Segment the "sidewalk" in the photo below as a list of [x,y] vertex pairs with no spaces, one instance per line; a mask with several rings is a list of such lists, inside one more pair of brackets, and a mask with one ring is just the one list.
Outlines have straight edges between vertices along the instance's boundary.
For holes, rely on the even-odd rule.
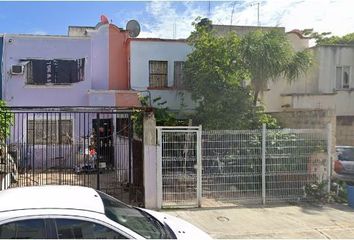
[[347,238],[354,239],[354,210],[345,205],[340,205],[334,204],[323,206],[324,207],[310,205],[294,206],[285,205],[281,206],[255,207],[248,208],[240,207],[230,208],[208,209],[168,210],[164,210],[165,213],[182,218],[204,230],[214,238],[244,238],[289,238],[336,239],[340,238],[342,239]]

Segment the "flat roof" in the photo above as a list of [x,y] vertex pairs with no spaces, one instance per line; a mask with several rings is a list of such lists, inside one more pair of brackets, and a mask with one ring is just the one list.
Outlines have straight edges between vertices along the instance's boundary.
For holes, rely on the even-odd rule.
[[4,33],[3,36],[4,37],[8,37],[6,38],[13,37],[23,37],[40,38],[50,38],[54,39],[58,38],[67,39],[89,39],[89,37],[87,36],[77,36],[59,35],[45,35],[27,34],[8,34]]

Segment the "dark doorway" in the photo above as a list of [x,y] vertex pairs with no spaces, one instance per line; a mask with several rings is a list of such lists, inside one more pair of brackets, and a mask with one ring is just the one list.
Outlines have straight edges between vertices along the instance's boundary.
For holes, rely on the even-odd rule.
[[97,143],[96,149],[97,153],[97,156],[99,160],[100,168],[103,168],[110,169],[114,167],[114,156],[113,135],[113,128],[112,119],[93,119],[93,129],[94,129],[96,133]]

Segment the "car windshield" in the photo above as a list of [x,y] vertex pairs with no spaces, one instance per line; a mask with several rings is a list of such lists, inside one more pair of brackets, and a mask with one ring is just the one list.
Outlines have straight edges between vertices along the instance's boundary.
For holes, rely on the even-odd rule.
[[161,224],[154,218],[148,214],[143,211],[129,206],[106,194],[101,192],[98,192],[103,202],[106,216],[112,220],[124,226],[141,235],[146,238],[153,239],[162,239],[170,238],[168,233]]
[[343,161],[354,161],[354,148],[345,148],[337,147],[336,152],[337,150],[338,156],[338,160]]

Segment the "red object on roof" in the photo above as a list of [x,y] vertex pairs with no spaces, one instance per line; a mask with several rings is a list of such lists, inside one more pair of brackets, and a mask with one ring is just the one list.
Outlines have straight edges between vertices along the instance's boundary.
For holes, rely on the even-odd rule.
[[102,24],[108,24],[109,23],[108,19],[105,15],[101,15],[100,18]]

